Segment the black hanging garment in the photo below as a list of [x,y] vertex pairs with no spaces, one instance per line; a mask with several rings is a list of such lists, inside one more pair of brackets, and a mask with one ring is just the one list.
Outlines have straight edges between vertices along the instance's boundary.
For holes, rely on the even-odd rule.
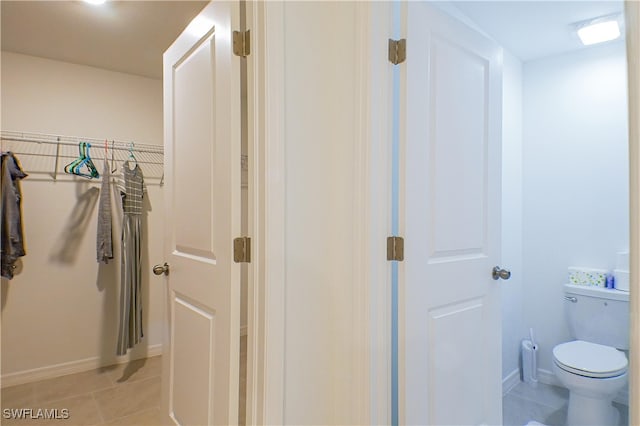
[[24,237],[22,220],[21,201],[21,191],[19,181],[28,176],[22,170],[19,162],[12,152],[3,152],[1,156],[1,191],[2,193],[0,205],[1,235],[1,275],[3,278],[12,279],[14,274],[15,263],[18,258],[25,255]]

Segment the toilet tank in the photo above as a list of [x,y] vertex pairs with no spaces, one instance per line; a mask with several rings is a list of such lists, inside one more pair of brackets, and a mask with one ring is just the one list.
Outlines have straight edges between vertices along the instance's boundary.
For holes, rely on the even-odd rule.
[[625,350],[629,348],[629,293],[613,289],[565,284],[565,311],[572,336],[576,339],[605,345]]

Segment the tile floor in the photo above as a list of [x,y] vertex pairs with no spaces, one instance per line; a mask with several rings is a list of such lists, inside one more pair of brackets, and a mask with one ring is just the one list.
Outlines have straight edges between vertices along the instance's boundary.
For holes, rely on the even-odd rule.
[[[70,419],[62,420],[0,419],[3,425],[48,425],[69,426],[112,425],[129,426],[144,425],[151,426],[160,425],[160,390],[161,356],[133,362],[2,389],[1,409],[14,408],[27,408],[68,409]],[[503,425],[508,426],[522,426],[533,420],[549,426],[562,426],[566,420],[568,393],[566,389],[541,383],[535,388],[521,382],[503,397]],[[243,425],[246,381],[246,338],[242,338],[241,344],[239,424]],[[620,426],[628,425],[628,406],[614,403],[620,412]]]
[[[535,388],[523,382],[522,381],[503,397],[503,425],[508,426],[522,426],[533,420],[549,426],[561,426],[565,424],[567,414],[568,390],[564,388],[539,383]],[[614,406],[620,411],[620,426],[628,425],[628,406],[614,402]]]
[[[154,426],[161,424],[160,412],[161,388],[161,356],[149,358],[89,371],[2,389],[1,409],[3,415],[5,409],[25,409],[32,408],[35,417],[37,409],[58,409],[59,416],[63,415],[62,409],[68,409],[69,418],[65,420],[59,419],[8,419],[1,416],[0,421],[1,425],[42,425],[75,426],[108,425],[135,426],[139,425]],[[245,425],[245,407],[247,340],[243,335],[240,344],[240,390],[239,425]]]
[[[159,408],[161,395],[160,385],[161,357],[157,356],[128,363],[26,384],[2,389],[2,406],[3,412],[2,425],[57,425],[61,426],[82,425],[161,425]],[[68,409],[68,419],[8,419],[4,417],[5,409],[34,408],[34,417],[38,408],[47,409],[58,409],[59,415],[63,415],[62,409]]]

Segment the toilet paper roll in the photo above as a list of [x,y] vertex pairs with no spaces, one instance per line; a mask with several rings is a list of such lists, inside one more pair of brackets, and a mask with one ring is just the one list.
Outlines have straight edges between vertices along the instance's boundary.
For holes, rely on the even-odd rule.
[[614,270],[615,284],[615,289],[623,291],[629,291],[629,276],[630,274],[628,270],[620,270],[616,269]]
[[530,340],[526,339],[521,342],[522,366],[522,380],[532,386],[536,387],[538,382],[537,377],[537,357],[538,345],[533,344]]
[[628,271],[629,269],[629,254],[628,250],[623,252],[618,252],[616,258],[616,268],[617,270]]

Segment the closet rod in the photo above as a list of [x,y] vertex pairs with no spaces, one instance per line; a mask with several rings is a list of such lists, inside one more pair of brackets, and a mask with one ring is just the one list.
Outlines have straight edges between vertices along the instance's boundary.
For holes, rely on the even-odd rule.
[[[47,154],[37,153],[23,152],[15,150],[12,150],[13,153],[17,155],[33,156],[49,158],[56,158],[55,168],[57,168],[59,163],[58,159],[74,159],[78,158],[78,155],[60,155],[59,153],[55,154]],[[165,163],[159,161],[155,161],[135,160],[138,164],[157,165],[161,166]],[[92,158],[100,160],[104,159],[102,155],[101,157],[96,156],[92,156]],[[137,153],[140,151],[136,151],[133,153]],[[155,154],[161,154],[160,152]]]
[[[60,160],[78,157],[71,153],[71,147],[77,148],[81,142],[88,142],[93,148],[93,159],[103,160],[109,150],[113,160],[123,161],[130,152],[136,155],[140,154],[136,160],[137,163],[151,165],[160,177],[161,186],[164,180],[164,146],[147,144],[84,137],[66,136],[28,132],[11,131],[1,130],[0,135],[0,140],[7,143],[0,146],[4,150],[8,148],[17,154],[33,157],[44,157],[55,158],[52,172],[50,174],[55,182],[59,174]],[[34,167],[31,173],[40,173],[43,168],[40,163],[33,163]],[[32,149],[40,145],[43,149]],[[106,150],[102,150],[106,143]]]
[[113,140],[92,138],[63,136],[22,132],[6,131],[2,131],[0,135],[1,139],[9,141],[56,145],[72,146],[76,146],[81,142],[86,142],[91,143],[94,148],[98,149],[102,147],[106,141],[108,145],[108,149],[112,149],[122,151],[129,151],[132,143],[134,144],[133,149],[133,153],[141,153],[164,154],[164,147],[160,145],[155,145],[132,142],[115,141]]

